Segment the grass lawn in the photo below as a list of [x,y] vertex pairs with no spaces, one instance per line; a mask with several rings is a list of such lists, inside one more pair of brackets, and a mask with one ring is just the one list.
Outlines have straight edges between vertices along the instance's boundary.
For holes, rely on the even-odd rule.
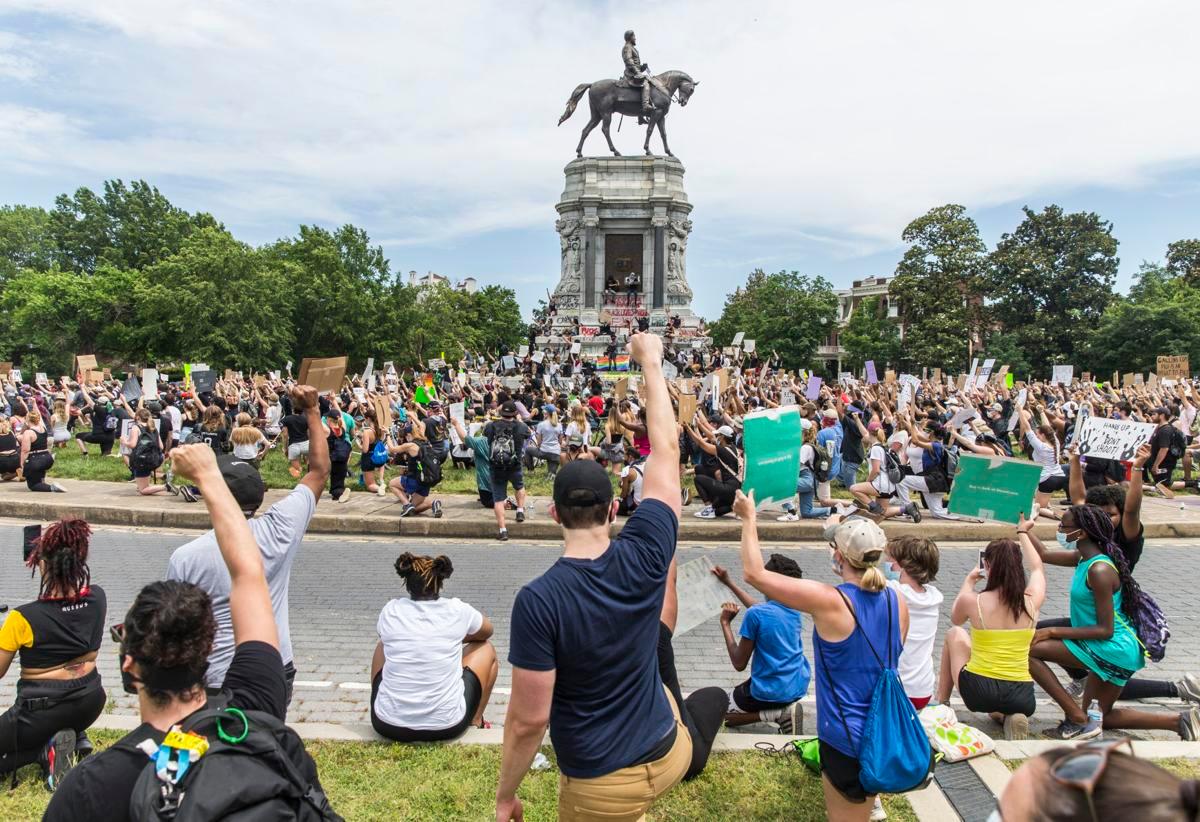
[[[336,811],[349,820],[485,820],[494,818],[494,795],[501,755],[499,746],[408,746],[391,744],[318,741],[307,745],[316,760],[323,784]],[[715,753],[700,778],[672,790],[649,811],[652,820],[824,820],[821,782],[795,759],[765,756],[757,752]],[[49,796],[36,780],[36,767],[24,769],[18,790],[0,794],[0,820],[32,820],[40,818]],[[552,769],[527,775],[520,791],[528,820],[556,819],[557,770]],[[906,799],[891,796],[884,801],[891,820],[906,822],[916,819]],[[112,744],[120,735],[111,731],[96,731],[92,736],[98,748]],[[553,751],[544,750],[553,763]]]

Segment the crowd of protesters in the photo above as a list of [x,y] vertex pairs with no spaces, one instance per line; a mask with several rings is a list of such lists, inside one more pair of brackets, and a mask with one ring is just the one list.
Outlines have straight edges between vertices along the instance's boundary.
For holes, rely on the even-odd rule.
[[[138,694],[143,725],[113,747],[92,756],[87,731],[106,699],[95,664],[105,617],[104,591],[89,578],[87,524],[65,520],[30,542],[27,563],[43,577],[38,600],[11,610],[0,629],[0,676],[20,656],[17,704],[0,718],[0,774],[39,761],[53,798],[46,818],[128,818],[137,804],[170,799],[188,767],[158,774],[160,793],[138,791],[150,748],[171,757],[171,728],[237,708],[282,745],[302,794],[323,818],[333,818],[311,759],[283,723],[296,674],[288,617],[289,577],[320,496],[346,501],[354,488],[397,499],[404,517],[444,513],[434,491],[450,461],[474,468],[479,504],[494,511],[499,540],[528,515],[525,475],[542,467],[554,482],[549,516],[563,528],[563,557],[516,593],[507,656],[512,669],[496,819],[521,819],[520,785],[548,728],[558,757],[560,819],[639,819],[660,795],[703,772],[719,727],[768,722],[789,735],[803,733],[802,698],[814,687],[826,809],[834,819],[883,818],[877,795],[862,776],[866,726],[883,654],[895,668],[913,712],[959,696],[970,711],[992,715],[1007,739],[1026,736],[1037,682],[1064,712],[1051,738],[1089,741],[1108,729],[1157,729],[1200,740],[1200,712],[1149,712],[1116,705],[1117,698],[1173,697],[1200,704],[1200,678],[1159,681],[1138,678],[1154,643],[1164,643],[1156,605],[1133,576],[1144,548],[1142,497],[1194,488],[1196,390],[1186,382],[1127,388],[1037,382],[1013,388],[995,380],[970,388],[931,381],[812,385],[765,360],[665,361],[660,337],[637,333],[629,344],[638,372],[607,380],[588,365],[513,359],[352,377],[327,395],[280,376],[216,379],[210,390],[163,380],[150,396],[132,396],[127,383],[8,384],[0,424],[0,472],[36,491],[63,491],[45,480],[55,450],[75,441],[82,454],[124,460],[138,495],[172,494],[208,506],[215,528],[173,552],[163,580],[144,587],[118,629],[124,688]],[[484,717],[499,668],[488,616],[442,591],[454,569],[451,557],[404,553],[394,562],[407,594],[383,605],[370,672],[372,725],[382,737],[402,742],[446,740],[490,723]],[[893,518],[952,518],[945,505],[957,453],[1009,455],[1019,450],[1041,466],[1036,511],[1007,538],[991,541],[953,600],[939,667],[933,657],[941,605],[937,544],[914,535],[889,540],[876,523]],[[742,533],[742,578],[766,597],[758,603],[720,567],[713,572],[732,595],[719,617],[730,664],[750,676],[731,691],[703,687],[684,697],[674,665],[675,546],[691,475],[702,520],[737,515]],[[778,520],[823,519],[837,587],[808,580],[793,558],[759,552],[755,501],[743,493],[745,415],[794,402],[802,414],[797,494]],[[1086,415],[1154,422],[1155,434],[1126,463],[1081,457],[1074,439]],[[260,515],[266,488],[257,466],[273,448],[280,448],[298,485]],[[1065,753],[1027,764],[1030,780],[1043,779],[1080,764]],[[1031,531],[1037,516],[1058,520],[1059,549],[1049,550]],[[1075,568],[1069,590],[1047,591],[1045,564]],[[1047,596],[1069,598],[1069,620],[1039,620]],[[1160,800],[1195,808],[1197,791],[1186,783]],[[805,612],[812,618],[812,667],[800,637]],[[1110,744],[1095,756],[1121,760]],[[833,499],[834,482],[852,499]],[[628,516],[616,538],[610,525]]]

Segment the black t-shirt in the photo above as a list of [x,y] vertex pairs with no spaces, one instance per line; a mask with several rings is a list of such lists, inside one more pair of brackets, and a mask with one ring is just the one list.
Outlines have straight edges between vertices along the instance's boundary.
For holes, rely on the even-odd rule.
[[[42,822],[72,822],[84,818],[94,822],[126,822],[129,818],[131,793],[142,771],[151,762],[145,753],[114,748],[90,756],[70,771],[53,795]],[[246,642],[238,645],[224,681],[224,691],[228,693],[230,706],[269,713],[283,720],[286,714],[286,696],[283,663],[278,650],[262,642]],[[302,774],[317,784],[315,764],[302,747],[288,752]],[[136,743],[149,738],[160,744],[166,734],[147,724],[143,724],[121,740]]]
[[1130,572],[1132,572],[1142,555],[1144,547],[1144,526],[1140,524],[1137,537],[1132,541],[1127,539],[1123,527],[1118,528],[1115,541],[1122,551],[1126,559]]
[[304,442],[309,439],[308,423],[306,417],[295,414],[289,414],[281,419],[280,423],[287,433],[287,441],[289,445]]
[[1164,423],[1156,429],[1151,440],[1152,450],[1147,466],[1151,471],[1155,470],[1154,466],[1160,451],[1167,451],[1158,470],[1165,471],[1173,469],[1177,461],[1177,457],[1172,456],[1169,451],[1174,429],[1169,423]]
[[106,405],[101,405],[97,403],[93,405],[91,412],[92,433],[100,437],[111,438],[115,438],[120,423],[110,429],[108,421],[111,415]]
[[843,433],[840,450],[842,461],[860,465],[865,461],[865,457],[862,445],[862,437],[857,424],[849,412],[842,417],[841,422]]

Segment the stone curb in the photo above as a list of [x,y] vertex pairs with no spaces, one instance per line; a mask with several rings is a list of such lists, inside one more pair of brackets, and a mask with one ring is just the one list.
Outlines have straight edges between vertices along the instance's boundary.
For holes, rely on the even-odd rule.
[[[167,510],[116,504],[77,504],[56,494],[53,501],[32,493],[28,498],[7,497],[0,501],[0,517],[45,521],[67,516],[83,518],[94,524],[163,528],[206,529],[212,526],[203,506]],[[330,513],[337,507],[327,504],[320,506],[308,526],[310,533],[441,538],[494,539],[494,524],[489,520],[451,516],[435,519],[426,516],[403,519],[393,516],[367,516]],[[887,522],[881,525],[889,537],[916,534],[939,541],[981,542],[1013,536],[1013,527],[995,523],[964,523],[926,518],[920,525],[908,522]],[[740,524],[735,520],[718,522],[693,518],[691,510],[685,509],[679,536],[680,541],[735,542],[740,539]],[[821,541],[823,528],[819,520],[784,523],[776,522],[772,520],[759,522],[759,536],[763,542]],[[508,522],[509,535],[512,540],[560,540],[562,531],[548,516],[540,515],[522,523]],[[1146,522],[1144,535],[1150,539],[1179,538],[1200,538],[1200,522]],[[1034,530],[1043,541],[1053,541],[1056,525],[1043,521]]]

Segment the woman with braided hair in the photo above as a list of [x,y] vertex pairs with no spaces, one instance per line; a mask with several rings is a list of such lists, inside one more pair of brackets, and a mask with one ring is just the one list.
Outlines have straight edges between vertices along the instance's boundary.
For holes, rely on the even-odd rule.
[[371,723],[378,734],[401,743],[450,740],[461,736],[469,726],[487,727],[483,717],[498,671],[496,652],[489,640],[494,630],[490,620],[473,607],[456,598],[441,598],[441,589],[454,570],[448,556],[417,556],[405,551],[395,562],[396,573],[404,580],[410,596],[394,598],[385,605],[376,624],[380,639],[374,653],[371,669]]
[[56,521],[31,543],[26,565],[41,575],[38,598],[9,612],[0,630],[0,677],[7,673],[15,656],[19,656],[21,668],[14,706],[0,717],[0,775],[37,761],[41,764],[47,789],[54,791],[77,757],[92,752],[85,732],[104,709],[106,697],[95,662],[102,638],[107,599],[102,588],[91,584],[88,557],[90,527],[81,519]]
[[[1130,573],[1128,562],[1115,540],[1112,520],[1105,511],[1095,505],[1074,505],[1065,511],[1058,527],[1058,540],[1065,550],[1042,552],[1045,563],[1076,567],[1070,589],[1070,627],[1045,627],[1037,629],[1030,652],[1030,672],[1037,683],[1058,703],[1066,715],[1061,724],[1046,735],[1061,739],[1080,739],[1098,736],[1107,728],[1175,730],[1184,740],[1200,740],[1200,714],[1194,706],[1179,714],[1155,713],[1113,706],[1126,682],[1145,665],[1145,651],[1134,628],[1142,591]],[[1048,665],[1051,661],[1065,667],[1086,667],[1088,674],[1080,704],[1071,697]],[[1089,719],[1085,709],[1096,699],[1103,715],[1102,722]]]

